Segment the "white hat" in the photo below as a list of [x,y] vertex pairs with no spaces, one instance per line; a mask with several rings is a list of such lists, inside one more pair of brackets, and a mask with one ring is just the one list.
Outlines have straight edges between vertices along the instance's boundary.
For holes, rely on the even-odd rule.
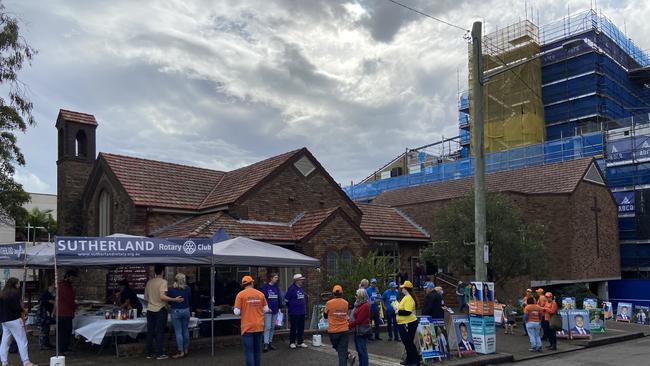
[[301,274],[296,274],[293,277],[293,279],[294,281],[304,279],[306,278]]

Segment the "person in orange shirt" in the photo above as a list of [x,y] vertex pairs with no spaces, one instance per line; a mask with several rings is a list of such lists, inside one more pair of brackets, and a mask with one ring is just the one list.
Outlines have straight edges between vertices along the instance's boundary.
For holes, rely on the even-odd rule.
[[[543,289],[539,287],[536,291],[537,301],[537,305],[543,308],[545,307],[546,301],[545,293]],[[546,322],[545,318],[541,318],[541,330],[542,328],[541,339],[542,341],[546,340],[548,336],[548,322]]]
[[339,366],[346,366],[348,361],[348,334],[349,330],[348,321],[348,311],[349,305],[347,301],[342,298],[343,294],[343,288],[339,285],[334,285],[332,292],[334,297],[326,303],[323,315],[328,321],[328,332],[331,344],[337,353],[339,361]]
[[524,309],[524,312],[527,318],[526,325],[527,332],[529,337],[531,346],[530,351],[533,352],[542,352],[542,344],[540,335],[541,325],[541,321],[544,315],[544,309],[538,305],[533,297],[528,297],[527,304]]
[[234,314],[240,316],[241,320],[241,328],[242,342],[245,354],[246,366],[261,366],[261,354],[262,340],[264,328],[264,313],[270,312],[266,299],[263,293],[253,288],[253,278],[247,275],[243,277],[241,283],[244,289],[237,294],[234,306]]
[[[528,298],[532,297],[533,295],[532,289],[528,288],[523,298],[522,299],[522,311],[523,311],[527,304]],[[526,325],[525,325],[527,321],[526,316],[527,316],[524,312],[524,319],[523,317],[524,324],[523,329],[524,333],[524,337],[528,335],[526,327]]]
[[557,313],[558,309],[558,305],[555,298],[551,292],[546,292],[545,296],[547,300],[544,306],[545,311],[544,314],[546,327],[547,327],[545,331],[548,336],[548,339],[550,344],[549,349],[552,350],[557,350],[557,344],[556,331],[549,328],[551,316]]

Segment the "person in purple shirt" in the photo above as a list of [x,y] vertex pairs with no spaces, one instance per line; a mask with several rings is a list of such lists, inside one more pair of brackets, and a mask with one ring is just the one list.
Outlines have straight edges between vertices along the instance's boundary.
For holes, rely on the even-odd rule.
[[280,290],[278,286],[279,276],[277,273],[271,273],[269,277],[269,281],[262,287],[261,291],[264,295],[267,301],[268,306],[272,312],[264,314],[264,341],[263,352],[267,352],[269,349],[276,350],[276,348],[272,343],[276,321],[280,306],[280,302],[282,298]]
[[288,312],[290,323],[290,348],[294,349],[297,347],[307,348],[308,347],[304,342],[304,327],[306,311],[306,298],[303,286],[305,278],[300,274],[295,274],[293,278],[294,283],[289,287],[284,297],[287,304]]

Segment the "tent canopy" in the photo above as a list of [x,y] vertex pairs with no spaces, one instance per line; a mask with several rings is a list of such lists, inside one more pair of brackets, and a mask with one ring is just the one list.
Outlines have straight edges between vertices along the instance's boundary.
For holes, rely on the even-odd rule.
[[245,237],[238,237],[226,240],[213,245],[214,264],[233,265],[260,266],[285,267],[319,267],[319,260],[285,248],[275,245],[250,239]]

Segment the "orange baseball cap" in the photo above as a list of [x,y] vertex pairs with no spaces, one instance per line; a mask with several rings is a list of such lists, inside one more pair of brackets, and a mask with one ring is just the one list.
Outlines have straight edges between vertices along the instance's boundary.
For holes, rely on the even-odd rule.
[[525,291],[528,292],[532,292],[532,289],[529,288]]
[[342,286],[338,285],[335,285],[333,288],[332,292],[335,293],[343,293],[343,291]]
[[411,281],[405,280],[407,281],[404,281],[402,285],[401,284],[400,288],[411,288],[412,290],[413,286],[413,285]]
[[538,288],[536,291],[536,292],[541,294],[545,292],[544,291],[542,288]]
[[253,278],[251,276],[247,275],[245,276],[243,276],[241,282],[242,285],[246,285],[251,283],[254,282]]
[[553,297],[553,294],[550,292],[546,292],[545,297]]

